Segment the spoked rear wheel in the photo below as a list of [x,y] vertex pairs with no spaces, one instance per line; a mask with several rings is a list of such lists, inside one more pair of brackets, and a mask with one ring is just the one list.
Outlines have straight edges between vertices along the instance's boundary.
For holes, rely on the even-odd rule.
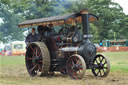
[[82,79],[84,77],[86,69],[86,65],[84,60],[80,55],[74,54],[76,55],[73,55],[68,59],[66,68],[67,70],[67,74],[73,79]]
[[37,75],[41,75],[43,73],[47,74],[47,73],[49,70],[50,62],[50,58],[48,50],[44,43],[40,42],[35,42],[37,43],[33,43],[28,46],[26,53],[26,59],[25,57],[26,62],[26,66],[27,70],[31,77],[32,76],[33,77]]
[[109,74],[110,70],[110,64],[109,59],[105,56],[99,54],[98,56],[97,54],[93,62],[94,66],[92,69],[92,74],[93,72],[94,76],[99,77],[105,77]]

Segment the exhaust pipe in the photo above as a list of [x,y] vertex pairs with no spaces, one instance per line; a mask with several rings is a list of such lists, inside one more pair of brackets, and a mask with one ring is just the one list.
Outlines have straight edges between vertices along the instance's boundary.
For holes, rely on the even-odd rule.
[[87,9],[80,11],[82,17],[82,21],[83,31],[83,38],[86,39],[90,39],[88,38],[92,36],[89,35],[89,13]]

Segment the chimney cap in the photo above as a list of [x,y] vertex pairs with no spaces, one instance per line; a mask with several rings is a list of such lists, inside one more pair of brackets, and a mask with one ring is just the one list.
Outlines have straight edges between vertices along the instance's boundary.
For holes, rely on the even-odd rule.
[[82,14],[88,14],[89,13],[88,9],[84,9],[79,12]]

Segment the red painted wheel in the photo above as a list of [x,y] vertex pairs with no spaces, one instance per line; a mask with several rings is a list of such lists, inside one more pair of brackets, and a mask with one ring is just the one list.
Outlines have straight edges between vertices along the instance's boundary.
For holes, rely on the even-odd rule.
[[99,77],[105,77],[109,74],[110,70],[110,63],[108,58],[107,57],[100,54],[98,56],[97,54],[93,62],[94,66],[92,69],[92,74],[93,72],[94,76]]
[[[44,44],[45,43],[33,43],[29,45],[26,52],[26,60],[25,58],[26,62],[26,67],[29,74],[29,75],[33,77],[37,75],[41,75],[44,70],[48,70],[44,72],[47,73],[49,70],[50,60],[48,60],[46,61],[46,57],[48,57],[48,56],[45,55],[48,54],[44,51],[48,51],[49,50],[44,50],[47,48],[42,49],[42,48]],[[45,67],[44,64],[47,64]],[[45,58],[44,56],[45,56],[46,56]],[[45,63],[44,61],[45,59]]]
[[84,77],[86,69],[86,66],[85,61],[82,56],[76,54],[74,55],[73,55],[68,59],[66,67],[67,71],[67,74],[73,79],[82,79]]

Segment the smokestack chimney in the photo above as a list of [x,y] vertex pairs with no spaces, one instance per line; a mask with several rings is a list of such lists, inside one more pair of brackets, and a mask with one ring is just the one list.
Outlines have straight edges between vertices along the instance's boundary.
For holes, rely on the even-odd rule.
[[85,10],[80,11],[80,13],[82,17],[82,21],[83,31],[83,35],[84,39],[88,39],[89,37],[89,13],[87,9],[83,9]]

